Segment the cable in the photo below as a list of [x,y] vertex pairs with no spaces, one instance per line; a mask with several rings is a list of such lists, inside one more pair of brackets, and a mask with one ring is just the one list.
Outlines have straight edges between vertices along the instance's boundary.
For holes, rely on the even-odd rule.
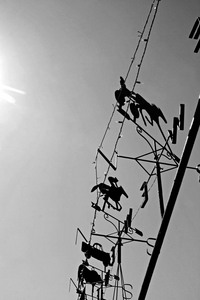
[[[145,40],[145,44],[140,61],[138,67],[132,90],[133,92],[135,87],[138,82],[138,79],[147,49],[150,37],[157,13],[160,0],[155,0],[154,0],[151,6],[145,23],[142,31],[137,45],[130,64],[125,78],[125,83],[130,73],[133,63],[135,60],[141,44],[141,42],[146,31],[147,26],[149,23],[150,17],[154,8],[156,9],[155,10],[149,28],[147,35],[147,37]],[[126,117],[124,116],[122,121],[121,124],[119,131],[110,160],[109,160],[111,164],[113,162],[112,161],[117,151],[117,147],[120,139],[121,138],[124,125]],[[101,141],[98,149],[102,149],[104,141],[110,128],[111,123],[116,110],[117,104],[118,103],[116,103],[113,110],[105,131],[105,132]],[[95,164],[95,168],[96,186],[98,183],[98,151],[97,152],[94,163]],[[97,216],[97,212],[95,209],[93,220],[91,224],[92,225],[89,242],[90,240],[90,243],[92,238],[92,234],[94,231],[95,225],[95,221]],[[110,165],[109,163],[107,170],[106,170],[103,182],[105,182],[107,177],[110,170]],[[101,195],[97,190],[97,198],[96,203],[98,206],[99,199]],[[128,110],[130,105],[130,100],[127,106],[126,112],[126,114]],[[156,7],[154,7],[156,1],[157,1],[157,3]]]

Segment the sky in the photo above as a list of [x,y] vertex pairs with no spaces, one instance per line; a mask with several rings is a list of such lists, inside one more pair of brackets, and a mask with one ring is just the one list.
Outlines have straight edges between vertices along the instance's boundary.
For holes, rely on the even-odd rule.
[[[16,1],[2,0],[0,4],[0,76],[1,80],[0,119],[0,299],[9,300],[52,300],[77,299],[76,290],[72,284],[69,292],[70,277],[76,282],[78,267],[84,258],[81,248],[82,238],[80,234],[75,246],[76,231],[78,227],[87,239],[90,234],[94,211],[91,207],[91,201],[95,202],[95,195],[90,192],[95,183],[95,175],[94,162],[96,154],[115,104],[114,91],[120,87],[119,80],[120,76],[125,77],[139,39],[138,32],[143,29],[152,1],[148,0],[20,0]],[[178,132],[178,143],[172,146],[174,153],[180,157],[184,146],[200,93],[199,85],[200,75],[200,53],[193,53],[197,42],[188,38],[191,29],[200,12],[200,0],[161,0],[158,11],[139,76],[141,83],[134,89],[150,102],[154,103],[162,109],[168,123],[160,122],[165,133],[172,128],[173,117],[178,116],[180,103],[185,104],[185,130]],[[165,239],[147,295],[148,300],[198,299],[200,292],[200,259],[199,220],[200,214],[198,173],[193,169],[187,169]],[[122,221],[131,207],[135,213],[141,204],[141,185],[147,178],[146,173],[133,161],[118,159],[118,168],[109,175],[117,177],[129,196],[121,200],[122,211],[115,214]],[[137,300],[149,260],[144,244],[131,243],[123,246],[122,265],[125,282],[132,285],[133,298]],[[132,225],[144,232],[144,238],[156,237],[161,222],[156,181],[152,186],[146,207],[138,213]],[[119,154],[134,157],[149,151],[149,145],[135,132],[135,125],[126,121],[118,149]],[[104,150],[108,157],[113,146],[122,116],[116,112],[105,140]],[[162,179],[165,207],[168,200],[176,171],[163,173]],[[196,167],[200,162],[200,134],[198,134],[189,163],[190,167]],[[108,233],[114,229],[98,214],[95,229],[98,233]],[[135,61],[125,84],[131,89],[135,78],[136,63]],[[99,182],[103,181],[106,165],[103,159],[98,159]],[[156,125],[145,128],[163,142]],[[112,246],[102,238],[98,240],[108,252]],[[6,85],[25,92],[23,93],[6,90]]]

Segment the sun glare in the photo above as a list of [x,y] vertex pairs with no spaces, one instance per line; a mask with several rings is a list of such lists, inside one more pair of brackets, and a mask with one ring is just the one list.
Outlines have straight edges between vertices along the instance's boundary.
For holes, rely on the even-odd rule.
[[9,91],[13,93],[13,92],[16,93],[23,95],[25,95],[25,92],[18,89],[4,84],[3,79],[3,62],[1,58],[0,61],[0,101],[4,101],[8,102],[12,104],[15,104],[16,102],[15,98],[11,95],[6,92]]

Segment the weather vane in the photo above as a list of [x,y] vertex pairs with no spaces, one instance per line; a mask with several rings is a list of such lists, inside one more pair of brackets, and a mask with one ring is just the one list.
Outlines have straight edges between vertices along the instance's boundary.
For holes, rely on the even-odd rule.
[[[80,233],[83,239],[81,246],[81,251],[85,256],[78,268],[78,283],[76,284],[72,278],[70,280],[76,288],[78,300],[85,300],[89,299],[106,300],[111,299],[116,300],[120,299],[125,300],[132,299],[134,294],[133,290],[133,285],[125,282],[122,265],[123,261],[122,250],[124,245],[128,243],[140,243],[147,246],[146,252],[150,256],[150,260],[138,300],[144,300],[146,295],[155,266],[167,229],[174,206],[182,181],[186,168],[198,171],[200,182],[200,163],[195,167],[188,166],[188,162],[200,123],[199,117],[200,113],[200,100],[199,100],[182,157],[177,156],[172,149],[171,144],[175,145],[177,141],[178,130],[184,130],[185,104],[180,104],[179,115],[174,117],[172,127],[166,134],[163,130],[160,121],[167,124],[167,120],[161,109],[156,105],[148,101],[140,94],[135,92],[135,86],[139,82],[138,77],[141,68],[160,0],[154,0],[152,4],[143,30],[140,31],[139,40],[129,68],[126,77],[120,76],[120,88],[114,92],[116,103],[105,133],[98,149],[94,164],[95,166],[96,183],[91,190],[92,194],[96,190],[96,200],[90,204],[94,210],[94,215],[89,239],[87,239],[79,228],[76,234]],[[135,161],[145,172],[146,178],[142,183],[140,189],[142,200],[138,209],[134,212],[133,207],[130,208],[125,220],[120,220],[121,212],[123,209],[123,198],[130,199],[123,186],[121,186],[117,177],[110,175],[110,168],[115,172],[118,170],[117,165],[112,161],[116,158]],[[157,237],[143,237],[143,231],[133,226],[132,224],[140,210],[145,208],[150,198],[150,182],[153,178],[153,182],[157,181],[157,186],[160,209],[161,223]],[[138,156],[131,156],[123,155],[118,153],[118,143],[121,138],[124,122],[126,121],[133,125],[139,135],[146,143],[148,150]],[[114,146],[113,153],[110,158],[102,151],[105,137],[106,136],[116,110],[124,118],[120,122],[121,126]],[[162,173],[177,169],[177,173],[169,199],[165,208],[162,181]],[[127,88],[126,81],[139,48],[143,48],[139,65],[132,90]],[[100,232],[96,227],[96,218],[101,216],[106,223],[104,223],[114,228],[114,232],[110,233]],[[99,161],[99,153],[105,161],[108,167],[106,172],[104,172],[104,179],[99,184],[99,177],[97,165]],[[149,133],[149,126],[155,126],[159,129],[162,141],[159,140]],[[199,38],[200,28],[199,19],[198,17],[190,37]],[[106,247],[98,240],[102,238],[111,244],[111,247],[105,251]],[[145,45],[140,44],[145,41]],[[146,168],[146,164],[151,167]],[[120,292],[121,298],[118,297]],[[103,204],[99,202],[103,200]]]
[[192,39],[198,40],[198,41],[194,50],[194,53],[198,53],[198,52],[200,48],[200,17],[198,17],[195,22],[189,35],[189,38]]

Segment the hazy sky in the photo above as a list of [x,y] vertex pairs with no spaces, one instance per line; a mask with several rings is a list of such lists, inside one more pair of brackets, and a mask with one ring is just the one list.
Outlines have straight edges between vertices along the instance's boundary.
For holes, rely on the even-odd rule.
[[[94,160],[115,102],[114,91],[119,88],[119,76],[125,76],[138,41],[138,30],[142,31],[152,0],[7,0],[1,0],[0,5],[0,44],[1,86],[6,85],[25,91],[25,95],[8,91],[6,92],[15,98],[15,103],[9,103],[2,95],[0,102],[0,299],[9,300],[51,300],[78,299],[73,286],[69,294],[69,279],[76,281],[78,267],[84,257],[81,251],[81,236],[75,246],[76,230],[78,226],[88,239],[94,212],[91,207],[91,201],[95,202],[95,195],[89,192],[95,183]],[[185,130],[178,133],[178,143],[172,147],[174,151],[180,157],[200,92],[200,55],[193,52],[197,41],[187,39],[194,22],[200,13],[200,0],[161,0],[158,12],[139,78],[142,83],[135,90],[161,108],[168,121],[167,125],[162,124],[165,131],[171,129],[173,117],[178,115],[180,102],[186,104]],[[198,299],[200,292],[200,252],[199,223],[200,213],[198,173],[194,170],[187,170],[167,234],[147,296],[148,300]],[[120,160],[118,170],[110,175],[118,177],[130,198],[122,200],[123,210],[118,216],[122,221],[131,206],[136,211],[141,204],[140,186],[148,176],[132,161]],[[123,247],[123,267],[125,282],[133,285],[133,299],[137,299],[149,260],[145,245],[131,244]],[[134,220],[133,226],[137,227],[144,232],[144,237],[155,237],[161,221],[159,210],[156,182],[151,190],[149,203]],[[132,123],[127,123],[118,149],[120,154],[135,156],[149,151],[148,145],[138,136]],[[172,171],[163,176],[164,201],[166,206],[176,171]],[[114,134],[119,126],[117,122],[123,118],[116,113],[106,141],[105,152],[113,146]],[[198,134],[189,165],[193,167],[200,163],[200,134]],[[127,86],[131,88],[133,84],[136,64],[128,77]],[[100,221],[95,228],[98,233],[98,225],[109,232],[113,230],[111,226]],[[105,165],[100,163],[100,182],[104,177]],[[112,247],[106,243],[105,251]]]

